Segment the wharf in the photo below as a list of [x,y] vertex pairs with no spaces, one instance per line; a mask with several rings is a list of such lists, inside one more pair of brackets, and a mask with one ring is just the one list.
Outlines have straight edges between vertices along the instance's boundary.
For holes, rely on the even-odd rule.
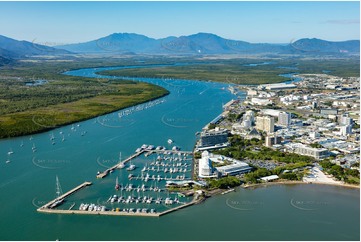
[[147,151],[146,150],[142,150],[142,151],[136,153],[129,157],[123,161],[122,161],[119,163],[109,168],[103,172],[97,175],[96,178],[102,178],[106,177],[109,173],[109,172],[114,170],[118,167],[120,163],[125,163],[137,157],[143,153]]
[[89,186],[93,184],[90,182],[85,182],[67,192],[55,199],[49,202],[36,210],[39,212],[47,212],[44,210],[53,210],[48,207],[54,203],[59,200],[64,199],[77,191],[87,186]]
[[121,216],[134,216],[153,217],[159,217],[160,215],[160,213],[139,213],[133,212],[135,213],[126,212],[118,211],[120,212],[114,211],[92,211],[74,210],[70,210],[50,209],[41,209],[43,210],[38,209],[39,212],[49,213],[60,214],[71,214],[90,215],[102,215]]
[[144,149],[134,154],[123,161],[109,168],[96,176],[96,178],[103,178],[107,176],[110,172],[118,168],[119,164],[128,162],[133,159],[137,157],[146,152],[146,154],[150,155],[154,153],[167,153],[165,152],[176,154],[176,153],[187,154],[192,154],[192,152],[190,151],[183,151],[165,150],[152,150]]

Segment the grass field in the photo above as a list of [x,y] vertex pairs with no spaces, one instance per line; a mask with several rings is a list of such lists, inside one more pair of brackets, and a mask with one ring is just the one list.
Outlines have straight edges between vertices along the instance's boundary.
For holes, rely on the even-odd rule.
[[[173,78],[197,80],[206,80],[220,82],[229,82],[239,84],[261,84],[282,82],[288,79],[278,75],[291,72],[306,73],[325,73],[322,71],[330,71],[329,74],[344,77],[355,76],[359,76],[359,59],[297,59],[292,59],[249,59],[215,60],[200,62],[196,62],[191,65],[170,67],[158,67],[142,69],[134,69],[114,70],[101,72],[101,74],[116,76],[150,77],[167,78]],[[256,66],[248,65],[250,64],[262,64]]]

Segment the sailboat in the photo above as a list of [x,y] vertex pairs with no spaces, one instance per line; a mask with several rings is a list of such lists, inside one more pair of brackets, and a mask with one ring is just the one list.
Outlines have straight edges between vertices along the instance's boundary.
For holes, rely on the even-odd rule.
[[51,209],[56,207],[63,203],[64,201],[64,200],[62,197],[61,199],[62,191],[58,177],[57,175],[56,177],[56,197],[55,202],[51,204],[49,208]]
[[[118,166],[119,169],[123,169],[125,166],[124,162],[120,162]],[[121,161],[121,151],[119,154],[119,161]]]
[[22,141],[20,145],[20,147],[23,147],[24,146],[24,142]]
[[118,180],[118,177],[116,177],[116,182],[115,189],[117,190],[121,189],[120,188]]
[[32,150],[34,152],[36,152],[36,148],[35,143],[33,143]]

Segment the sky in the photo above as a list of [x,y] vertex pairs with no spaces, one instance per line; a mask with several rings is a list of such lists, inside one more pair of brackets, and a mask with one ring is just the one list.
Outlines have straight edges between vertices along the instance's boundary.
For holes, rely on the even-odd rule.
[[97,39],[113,33],[121,33],[125,32],[142,34],[154,38],[163,38],[169,36],[177,36],[194,34],[200,32],[213,33],[225,38],[246,41],[254,43],[289,43],[301,38],[318,38],[333,41],[340,41],[354,39],[360,39],[360,5],[359,1],[347,2],[289,2],[282,2],[0,2],[0,35],[20,40],[25,40],[48,45],[59,45],[83,42]]

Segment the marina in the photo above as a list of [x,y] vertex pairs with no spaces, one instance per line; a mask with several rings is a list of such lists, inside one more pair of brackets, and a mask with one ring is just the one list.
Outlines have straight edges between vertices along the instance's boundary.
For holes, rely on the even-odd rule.
[[[82,202],[78,209],[72,209],[77,205],[75,200],[68,209],[64,209],[66,203],[65,199],[71,195],[92,183],[86,182],[61,195],[61,189],[58,177],[56,177],[56,190],[57,198],[49,202],[37,210],[38,212],[68,214],[86,214],[109,215],[138,216],[143,216],[158,217],[189,206],[199,202],[198,196],[193,197],[190,201],[183,193],[174,193],[171,195],[167,190],[169,186],[174,185],[188,186],[196,184],[201,186],[204,184],[190,180],[191,168],[193,163],[192,152],[176,149],[168,150],[164,147],[145,144],[135,150],[137,152],[102,172],[98,172],[96,177],[100,179],[104,178],[117,170],[128,173],[125,186],[119,180],[119,176],[123,177],[120,173],[116,175],[114,188],[117,193],[112,195],[103,203],[92,203]],[[143,154],[146,161],[139,165],[137,160]],[[124,171],[123,169],[127,163],[131,164]],[[137,170],[138,165],[143,167]],[[139,183],[134,185],[135,181]]]

